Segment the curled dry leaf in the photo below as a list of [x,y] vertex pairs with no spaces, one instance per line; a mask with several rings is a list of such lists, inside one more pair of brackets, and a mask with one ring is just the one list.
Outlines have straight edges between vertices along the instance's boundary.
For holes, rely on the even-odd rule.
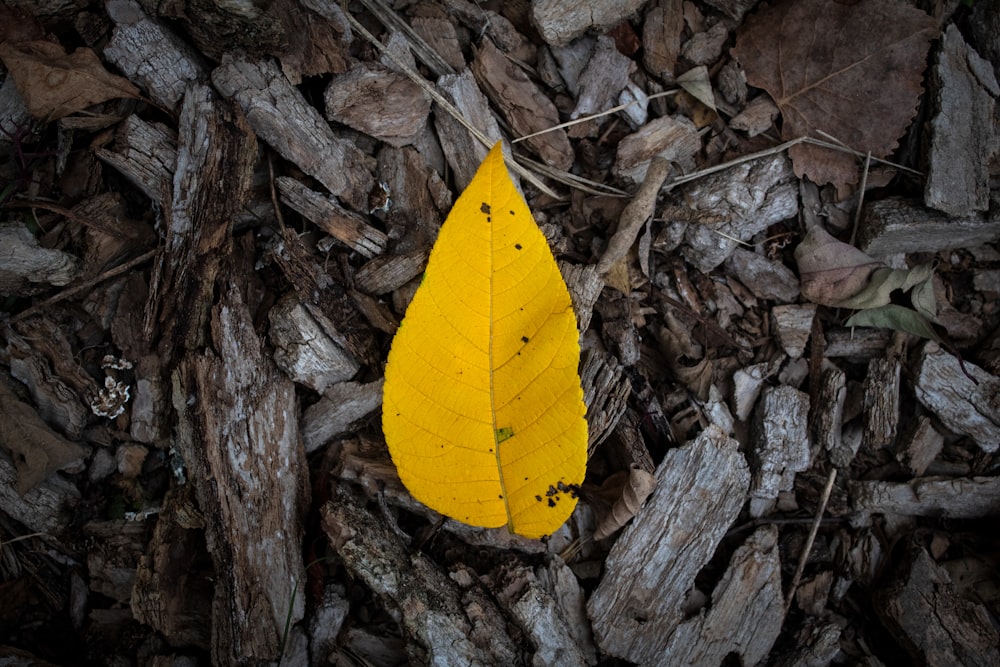
[[90,48],[81,48],[68,55],[60,44],[42,40],[15,43],[7,42],[0,44],[0,57],[12,77],[29,113],[36,118],[50,121],[59,119],[98,103],[117,98],[140,98],[141,92],[125,78],[111,74],[104,67],[96,54]]
[[593,539],[600,540],[610,536],[631,520],[638,512],[647,498],[655,489],[657,483],[655,475],[633,466],[628,473],[622,471],[609,477],[602,486],[599,493],[613,503],[610,510],[600,518]]
[[[819,0],[786,0],[764,8],[748,18],[739,33],[733,55],[744,67],[749,84],[764,89],[772,96],[783,114],[782,136],[787,140],[826,132],[852,149],[884,158],[893,151],[917,109],[928,47],[939,31],[933,17],[898,0],[864,0],[848,3]],[[797,176],[806,176],[818,183],[832,183],[839,188],[858,179],[858,165],[852,155],[800,143],[789,151]]]

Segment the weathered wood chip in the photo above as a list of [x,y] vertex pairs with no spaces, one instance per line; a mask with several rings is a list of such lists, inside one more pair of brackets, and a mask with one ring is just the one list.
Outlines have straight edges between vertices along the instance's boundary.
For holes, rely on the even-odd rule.
[[924,516],[954,518],[977,518],[1000,515],[1000,478],[992,477],[952,478],[936,477],[925,477],[902,483],[879,481],[853,481],[848,483],[854,508],[858,511],[904,514],[910,516]]
[[381,406],[383,379],[367,383],[355,382],[344,382],[328,387],[320,400],[305,411],[302,421],[303,439],[307,453],[312,453],[335,438],[348,432],[351,426],[376,410]]
[[564,46],[587,31],[603,32],[627,19],[636,12],[645,4],[646,0],[596,0],[585,3],[569,3],[558,0],[534,0],[531,9],[531,19],[544,40],[554,46]]
[[371,226],[359,215],[345,209],[337,203],[336,199],[310,189],[295,179],[283,176],[276,179],[279,193],[283,202],[298,212],[349,248],[368,258],[382,254],[386,250],[387,238],[385,233]]
[[398,147],[412,143],[416,137],[426,126],[430,109],[430,101],[420,86],[407,77],[382,67],[368,63],[357,63],[347,72],[332,79],[325,92],[326,118],[343,123],[359,131]]
[[774,508],[778,494],[793,489],[795,474],[808,469],[811,461],[810,445],[807,430],[809,403],[808,395],[789,386],[778,386],[765,389],[755,410],[751,436],[751,467],[753,471],[750,506],[751,516],[757,517],[764,516]]
[[743,506],[750,481],[747,463],[739,452],[739,443],[714,427],[709,427],[694,440],[681,448],[670,450],[656,472],[657,489],[633,521],[625,528],[606,559],[604,576],[587,604],[598,646],[606,653],[644,664],[658,663],[673,634],[684,618],[683,606],[696,575],[708,561]]
[[1000,197],[994,196],[992,209],[989,214],[952,217],[900,198],[887,198],[866,205],[859,227],[858,247],[865,252],[874,256],[921,252],[932,253],[955,248],[968,248],[1000,240]]

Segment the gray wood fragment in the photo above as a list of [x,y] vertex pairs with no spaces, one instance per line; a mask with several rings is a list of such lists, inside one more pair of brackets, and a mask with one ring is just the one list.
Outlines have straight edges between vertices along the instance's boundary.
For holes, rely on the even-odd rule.
[[377,409],[381,406],[383,379],[367,383],[353,382],[343,382],[327,388],[322,398],[306,410],[302,419],[302,427],[303,439],[307,453],[312,453],[335,438],[348,432],[351,426]]
[[74,280],[81,272],[81,263],[77,258],[60,250],[41,247],[36,238],[24,224],[15,222],[0,225],[0,295],[22,294],[22,290],[44,285],[63,286]]
[[800,358],[804,352],[811,332],[813,319],[816,312],[816,304],[795,304],[775,306],[771,311],[778,341],[789,356],[794,359]]
[[631,523],[625,527],[606,560],[604,576],[587,604],[596,641],[604,653],[644,664],[656,664],[660,659],[673,631],[684,619],[684,603],[696,575],[709,560],[743,505],[750,482],[747,464],[738,450],[739,444],[715,427],[709,427],[690,443],[678,449],[670,450],[657,471],[657,489]]
[[930,147],[924,197],[927,205],[953,216],[964,216],[988,209],[990,189],[988,165],[1000,151],[1000,112],[997,108],[1000,88],[992,68],[973,48],[966,44],[957,25],[951,23],[945,31],[936,63],[932,69],[931,84],[934,111],[930,120]]
[[870,359],[864,383],[863,434],[863,443],[874,450],[891,446],[895,443],[900,417],[900,387],[901,365],[899,354],[891,354],[887,356]]
[[876,481],[853,481],[848,483],[853,507],[856,511],[951,518],[977,518],[1000,515],[1000,478],[989,477],[956,478],[934,477],[924,477],[903,483]]
[[170,200],[173,174],[177,156],[177,133],[160,123],[148,123],[132,113],[121,125],[116,133],[113,149],[97,148],[95,152],[98,158],[115,168],[154,202],[162,206]]
[[329,386],[351,379],[360,368],[359,362],[341,347],[337,342],[300,302],[293,292],[281,299],[268,313],[270,323],[269,338],[275,347],[274,358],[280,368],[294,381],[309,387],[319,393],[323,393]]
[[772,300],[780,304],[793,302],[797,299],[799,292],[799,282],[794,272],[782,263],[771,260],[759,253],[746,250],[742,248],[736,248],[731,256],[726,260],[725,267],[731,273],[758,298]]
[[761,517],[771,511],[780,492],[792,490],[795,474],[808,469],[811,461],[810,446],[807,430],[807,419],[809,407],[808,395],[789,386],[780,386],[765,389],[755,411],[751,437],[751,467],[753,471],[750,505],[750,516]]
[[615,164],[613,170],[615,174],[637,183],[642,183],[653,159],[658,158],[679,165],[683,172],[694,168],[694,156],[701,148],[701,142],[697,129],[692,121],[683,116],[662,116],[649,122],[638,130],[622,139],[618,146]]
[[212,81],[221,94],[233,98],[242,109],[254,131],[284,157],[315,178],[334,195],[356,210],[364,210],[373,184],[372,171],[376,162],[351,142],[337,136],[319,113],[288,80],[276,65],[269,61],[253,62],[226,54],[221,65],[212,72]]
[[359,215],[345,209],[338,204],[335,197],[323,194],[310,189],[297,180],[289,177],[279,177],[276,182],[282,201],[311,221],[333,237],[348,247],[366,257],[371,258],[384,252],[387,244],[387,237],[385,233],[371,226]]
[[991,453],[1000,448],[1000,379],[990,374],[968,361],[964,362],[965,370],[977,379],[977,383],[965,375],[954,356],[944,351],[935,343],[929,342],[920,351],[914,385],[916,396],[921,403],[935,414],[949,430],[969,436],[986,452]]
[[596,0],[585,3],[569,3],[558,0],[533,0],[531,10],[531,20],[545,41],[552,45],[559,46],[564,45],[588,31],[602,32],[622,22],[635,13],[645,4],[646,0]]
[[983,667],[1000,664],[1000,636],[986,608],[981,604],[959,597],[946,570],[938,566],[923,547],[911,545],[906,554],[897,560],[898,566],[889,585],[877,590],[874,597],[875,609],[885,625],[915,663],[932,667]]
[[50,535],[58,535],[68,528],[73,518],[73,512],[80,500],[81,494],[76,486],[58,475],[52,475],[22,496],[17,491],[17,470],[5,452],[0,452],[0,510],[13,519],[23,524],[33,531]]
[[756,665],[767,657],[780,632],[784,618],[784,603],[781,585],[781,566],[778,547],[778,530],[775,525],[758,529],[733,555],[726,573],[712,592],[711,605],[700,610],[698,614],[680,624],[671,636],[662,654],[653,664],[662,665],[720,665],[732,655],[738,656],[741,664]]
[[896,457],[909,471],[913,476],[922,476],[930,465],[943,449],[944,443],[944,436],[935,429],[930,418],[921,415],[913,428],[902,437]]
[[[454,181],[457,189],[462,190],[468,185],[489,149],[474,138],[467,128],[450,114],[440,111],[435,113],[435,124],[445,156],[454,173]],[[490,110],[489,103],[477,84],[470,70],[466,69],[458,74],[439,77],[437,84],[442,93],[461,113],[462,117],[479,130],[491,141],[499,141],[502,137],[497,121]]]
[[343,123],[359,131],[398,147],[412,143],[427,123],[430,109],[430,101],[420,86],[405,76],[385,68],[368,63],[357,63],[347,72],[332,79],[324,94],[325,112],[328,119]]
[[986,215],[971,215],[955,218],[897,198],[889,198],[866,205],[859,227],[858,247],[866,253],[875,256],[922,252],[933,253],[949,249],[973,247],[1000,240],[1000,197],[994,196],[991,211]]

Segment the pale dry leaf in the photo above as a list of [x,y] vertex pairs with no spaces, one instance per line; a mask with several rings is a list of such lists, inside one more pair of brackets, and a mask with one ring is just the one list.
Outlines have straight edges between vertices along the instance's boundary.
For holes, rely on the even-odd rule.
[[[748,18],[739,32],[733,55],[745,69],[748,84],[767,90],[783,113],[782,137],[787,140],[824,132],[854,150],[881,158],[890,155],[917,110],[928,48],[939,31],[933,17],[897,0],[862,0],[853,4],[820,0],[787,0],[764,8]],[[832,183],[839,188],[858,180],[858,165],[852,155],[801,143],[789,149],[796,175],[821,183]]]
[[88,48],[81,48],[68,55],[60,44],[42,40],[0,44],[0,57],[12,77],[29,113],[36,118],[48,121],[56,120],[96,104],[115,98],[141,98],[141,92],[126,79],[107,71],[94,51]]
[[885,328],[908,333],[940,343],[944,343],[942,339],[933,328],[930,321],[922,314],[909,308],[894,304],[879,307],[861,310],[857,312],[844,323],[846,327],[862,327]]
[[633,466],[627,474],[623,472],[612,475],[602,486],[602,490],[614,489],[620,486],[610,510],[600,518],[594,534],[594,539],[599,540],[610,536],[630,521],[639,511],[646,500],[655,489],[657,483],[655,475]]
[[676,81],[681,87],[707,107],[716,112],[715,100],[708,69],[704,64],[691,69],[678,77]]
[[877,269],[872,275],[868,284],[858,293],[835,304],[839,307],[859,309],[877,308],[891,303],[891,296],[894,291],[908,292],[914,287],[933,278],[934,263],[927,263],[908,269],[893,269],[886,267]]

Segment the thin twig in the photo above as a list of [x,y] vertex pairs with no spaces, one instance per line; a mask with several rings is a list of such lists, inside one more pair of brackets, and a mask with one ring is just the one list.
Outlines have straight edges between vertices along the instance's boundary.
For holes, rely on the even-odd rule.
[[837,471],[835,467],[830,473],[820,499],[819,505],[802,552],[785,601],[785,614],[787,615],[799,584],[811,551],[837,476]]
[[518,138],[512,140],[511,143],[514,144],[539,136],[546,133],[569,127],[618,112],[640,102],[667,96],[671,96],[679,92],[680,89],[674,89],[653,94],[641,99],[637,99],[627,103],[593,114],[585,116],[550,127]]
[[859,197],[853,222],[853,226],[849,242],[850,245],[855,245],[856,236],[860,221],[871,161],[871,153],[870,150],[867,154],[863,168],[861,182],[859,190]]
[[108,270],[93,278],[79,283],[56,294],[12,316],[9,322],[13,323],[34,315],[43,309],[93,287],[102,282],[118,276],[135,267],[150,260],[158,253],[160,249],[153,249],[123,264]]
[[[459,110],[436,89],[434,85],[421,76],[406,63],[399,59],[390,51],[353,16],[346,6],[346,2],[342,2],[342,8],[346,17],[356,31],[361,35],[374,47],[388,58],[409,78],[416,83],[443,109],[451,115],[467,129],[485,148],[491,148],[493,143],[490,139],[464,117]],[[533,174],[512,159],[509,164],[511,169],[543,193],[554,198],[559,198],[552,190]]]

